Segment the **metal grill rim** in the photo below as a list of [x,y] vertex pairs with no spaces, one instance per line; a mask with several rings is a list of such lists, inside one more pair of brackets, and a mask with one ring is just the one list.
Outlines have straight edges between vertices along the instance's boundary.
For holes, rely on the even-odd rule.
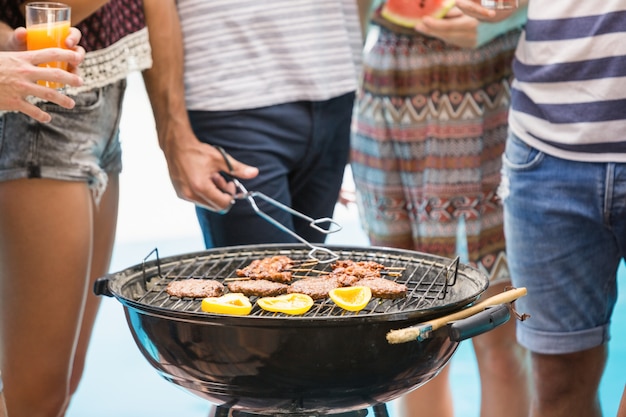
[[[394,300],[375,298],[361,312],[349,312],[337,306],[328,298],[316,301],[312,309],[302,316],[289,316],[285,314],[268,312],[260,308],[256,303],[257,297],[250,297],[253,309],[249,316],[253,317],[306,318],[358,316],[362,317],[411,312],[442,307],[450,303],[447,299],[450,292],[454,290],[459,277],[467,276],[463,266],[459,267],[458,258],[454,260],[426,255],[417,257],[415,252],[407,253],[392,251],[382,251],[371,248],[355,249],[338,249],[341,258],[357,261],[373,261],[383,264],[387,268],[404,268],[400,277],[385,277],[408,286],[407,297]],[[131,284],[124,287],[121,295],[135,303],[160,310],[194,314],[211,315],[201,310],[201,299],[179,298],[171,296],[165,292],[166,285],[175,280],[194,278],[201,279],[215,279],[223,283],[225,279],[235,277],[236,269],[246,267],[252,260],[279,255],[289,256],[297,262],[307,260],[308,248],[263,248],[255,250],[210,251],[170,260],[160,260],[156,249],[149,254],[147,258],[156,252],[156,260],[148,263],[144,260],[143,265],[127,275],[124,281]],[[330,271],[330,264],[317,264],[315,270]]]

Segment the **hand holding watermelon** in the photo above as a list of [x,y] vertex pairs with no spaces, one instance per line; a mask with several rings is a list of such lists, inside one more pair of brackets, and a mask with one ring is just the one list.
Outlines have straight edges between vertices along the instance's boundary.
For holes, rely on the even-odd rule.
[[426,16],[414,25],[413,29],[422,34],[432,37],[440,39],[449,44],[464,48],[477,48],[479,39],[479,34],[478,34],[480,22],[476,19],[466,15],[454,6],[443,18],[434,18],[430,16]]

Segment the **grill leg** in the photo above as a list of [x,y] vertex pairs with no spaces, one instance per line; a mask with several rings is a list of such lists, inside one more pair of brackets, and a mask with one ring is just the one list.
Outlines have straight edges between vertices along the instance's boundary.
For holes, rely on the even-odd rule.
[[383,404],[377,404],[372,407],[374,412],[374,416],[377,417],[389,417],[389,416],[386,404],[382,403]]
[[228,417],[230,412],[230,408],[220,406],[216,406],[215,408],[214,406],[214,413],[210,413],[208,417]]

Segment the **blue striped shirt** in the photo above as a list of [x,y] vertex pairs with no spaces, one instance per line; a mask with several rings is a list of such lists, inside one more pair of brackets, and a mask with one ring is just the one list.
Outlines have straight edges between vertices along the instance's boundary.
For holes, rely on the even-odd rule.
[[515,81],[512,86],[512,106],[509,119],[511,130],[528,144],[551,155],[565,159],[595,162],[626,162],[626,0],[580,1],[529,1],[528,22],[517,49],[514,64]]
[[318,101],[333,98],[356,90],[360,68],[362,41],[356,0],[177,0],[184,38],[186,100],[188,109],[210,111],[247,109],[303,100]]

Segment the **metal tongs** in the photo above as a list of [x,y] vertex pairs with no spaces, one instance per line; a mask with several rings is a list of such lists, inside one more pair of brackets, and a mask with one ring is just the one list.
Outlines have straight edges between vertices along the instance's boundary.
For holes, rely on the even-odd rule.
[[[239,180],[231,175],[229,175],[229,179],[233,182],[237,189],[236,193],[233,196],[233,205],[236,200],[247,200],[250,204],[255,213],[279,229],[297,239],[311,249],[307,256],[320,263],[329,263],[341,258],[338,254],[327,248],[318,246],[312,244],[284,225],[261,210],[256,203],[255,197],[260,198],[280,209],[308,221],[310,227],[326,235],[340,231],[342,227],[339,223],[328,217],[324,218],[314,219],[283,204],[259,191],[248,191]],[[226,152],[221,146],[214,146],[222,155],[231,173],[233,170]],[[319,252],[323,253],[327,256],[322,259],[314,255]],[[328,224],[328,228],[323,228],[321,224]],[[224,214],[227,210],[222,212]]]

